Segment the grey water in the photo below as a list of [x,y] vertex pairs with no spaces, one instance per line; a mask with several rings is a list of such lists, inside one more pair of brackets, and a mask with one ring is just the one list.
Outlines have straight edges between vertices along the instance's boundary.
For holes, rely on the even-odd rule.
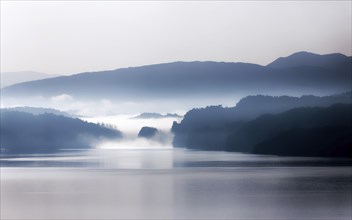
[[351,219],[352,175],[351,160],[344,159],[334,160],[319,158],[307,158],[262,156],[223,152],[190,151],[182,149],[161,148],[159,149],[104,149],[78,152],[72,151],[63,152],[55,155],[36,155],[1,158],[0,219],[7,219]]

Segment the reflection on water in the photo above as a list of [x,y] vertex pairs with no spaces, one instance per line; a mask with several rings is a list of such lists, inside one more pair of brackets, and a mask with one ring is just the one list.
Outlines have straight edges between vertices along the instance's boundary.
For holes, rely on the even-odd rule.
[[184,167],[270,167],[303,166],[352,166],[352,160],[348,159],[309,158],[299,157],[289,157],[267,156],[246,154],[225,152],[199,151],[194,151],[182,149],[174,149],[166,147],[143,148],[137,149],[96,149],[88,151],[64,151],[61,153],[46,155],[22,155],[0,159],[1,167],[78,167],[87,168],[110,169],[168,169]]
[[54,156],[36,155],[32,157],[1,158],[1,219],[15,218],[48,219],[75,219],[79,218],[100,219],[124,219],[128,218],[141,219],[188,219],[192,218],[211,219],[351,219],[351,160],[336,160],[304,158],[288,158],[239,154],[235,153],[192,151],[177,149],[135,150],[95,150],[87,152],[73,152],[58,154]]

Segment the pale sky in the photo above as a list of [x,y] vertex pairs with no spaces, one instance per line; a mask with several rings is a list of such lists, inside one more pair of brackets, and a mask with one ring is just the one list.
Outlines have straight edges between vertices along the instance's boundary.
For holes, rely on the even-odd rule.
[[266,65],[278,57],[286,56],[299,51],[308,51],[321,54],[338,52],[351,56],[351,1],[248,1],[204,1],[173,1],[169,2],[127,1],[77,1],[73,2],[63,1],[1,1],[1,72],[22,71],[28,70],[63,75],[91,71],[109,70],[124,67],[179,61],[205,61],[248,62]]

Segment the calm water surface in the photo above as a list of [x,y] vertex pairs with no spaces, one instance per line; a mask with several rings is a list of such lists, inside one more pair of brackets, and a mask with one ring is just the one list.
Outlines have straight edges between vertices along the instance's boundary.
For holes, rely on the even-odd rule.
[[287,158],[219,152],[190,151],[178,149],[149,149],[119,150],[97,150],[86,152],[67,152],[53,156],[34,155],[30,157],[1,158],[1,200],[0,207],[1,219],[201,219],[351,219],[351,161],[347,160],[332,161],[325,159],[299,158]]

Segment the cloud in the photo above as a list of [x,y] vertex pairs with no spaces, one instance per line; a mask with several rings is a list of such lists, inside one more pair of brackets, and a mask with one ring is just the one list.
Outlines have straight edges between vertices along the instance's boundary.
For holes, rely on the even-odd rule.
[[55,103],[62,102],[68,102],[73,101],[73,96],[66,94],[62,94],[60,95],[51,97],[50,100]]

